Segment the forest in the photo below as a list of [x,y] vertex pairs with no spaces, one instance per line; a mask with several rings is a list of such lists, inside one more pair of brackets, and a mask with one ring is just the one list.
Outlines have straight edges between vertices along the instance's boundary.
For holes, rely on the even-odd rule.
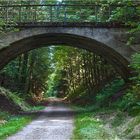
[[[114,139],[118,140],[125,139],[140,139],[140,37],[140,2],[135,0],[103,0],[82,0],[78,1],[70,0],[20,0],[8,1],[0,1],[0,36],[4,36],[8,33],[21,32],[25,27],[29,28],[27,24],[31,25],[37,23],[37,25],[48,23],[54,25],[58,23],[63,23],[63,27],[67,24],[74,26],[84,25],[88,24],[97,28],[106,28],[125,29],[128,35],[124,42],[126,47],[134,49],[136,52],[131,56],[131,60],[128,66],[131,72],[127,80],[121,75],[115,65],[112,65],[111,60],[106,58],[107,54],[103,55],[97,51],[94,52],[74,46],[62,44],[43,45],[34,49],[21,54],[9,61],[9,63],[0,70],[0,139],[6,139],[13,140],[9,137],[21,130],[35,120],[38,116],[37,112],[44,110],[46,111],[49,107],[54,105],[56,107],[63,103],[67,108],[67,106],[76,113],[72,114],[73,128],[72,136],[67,139],[75,140],[92,140],[97,139],[110,140]],[[54,110],[54,114],[56,113],[56,120],[61,113],[62,117],[67,117],[66,112],[62,113]],[[30,140],[35,139],[32,137],[25,137],[24,139]],[[46,123],[50,119],[45,111],[46,115]],[[42,127],[43,131],[47,131],[47,126]],[[13,139],[17,140],[21,138],[18,137]],[[54,140],[57,138],[51,139],[51,135],[49,140]],[[61,137],[62,140],[66,140],[66,138]],[[43,136],[41,140],[46,140]],[[2,51],[0,49],[0,56]],[[70,133],[69,129],[67,132]]]

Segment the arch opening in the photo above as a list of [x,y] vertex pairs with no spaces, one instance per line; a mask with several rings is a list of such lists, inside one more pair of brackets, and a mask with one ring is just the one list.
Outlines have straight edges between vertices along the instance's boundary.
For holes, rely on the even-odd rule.
[[44,46],[57,45],[65,45],[83,49],[87,50],[94,53],[102,56],[109,61],[110,64],[113,65],[117,72],[121,75],[123,79],[127,81],[129,76],[130,76],[130,71],[128,67],[129,62],[122,56],[116,51],[112,49],[108,46],[103,43],[87,37],[79,36],[74,34],[56,33],[49,33],[45,34],[35,35],[34,36],[21,39],[17,41],[10,44],[11,45],[0,50],[0,69],[2,69],[8,62],[16,57],[21,54],[37,48],[40,48]]
[[[103,88],[114,80],[120,77],[114,69],[105,58],[94,53],[81,49],[71,47],[67,46],[63,46],[59,45],[60,46],[46,47],[42,48],[33,50],[25,53],[19,56],[9,64],[2,73],[10,77],[5,77],[2,79],[8,79],[7,81],[5,80],[0,81],[1,85],[7,89],[9,89],[14,92],[22,93],[26,94],[27,93],[34,93],[35,96],[40,97],[41,93],[46,93],[43,89],[47,90],[47,94],[53,93],[50,95],[54,97],[56,90],[58,97],[64,97],[68,95],[71,100],[76,98],[76,100],[79,99],[79,95],[84,91],[86,96],[84,99],[84,101],[86,97],[88,100],[92,97],[91,99]],[[40,70],[40,65],[38,62],[38,57],[40,61],[40,59],[42,54],[46,56],[41,61],[41,68]],[[11,71],[13,72],[12,76],[7,75],[7,68]],[[40,84],[40,81],[42,74],[46,76]],[[51,74],[47,75],[47,72],[51,70]],[[81,90],[75,95],[79,89]],[[10,69],[7,67],[12,66]],[[11,83],[8,86],[7,83]],[[55,60],[50,60],[53,58]],[[56,59],[56,56],[59,58]],[[56,63],[57,60],[58,66]],[[40,71],[43,68],[43,71]],[[13,77],[13,79],[9,80]],[[47,66],[46,64],[47,61]],[[47,80],[47,85],[46,83]],[[13,71],[14,68],[14,72]]]

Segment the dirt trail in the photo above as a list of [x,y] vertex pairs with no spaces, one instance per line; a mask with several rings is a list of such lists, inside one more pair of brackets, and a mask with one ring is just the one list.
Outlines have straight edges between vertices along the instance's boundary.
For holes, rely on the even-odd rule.
[[55,102],[55,101],[51,103],[50,102],[49,106],[44,109],[41,113],[40,117],[35,120],[34,120],[22,130],[16,134],[6,139],[9,140],[70,140],[73,130],[73,111],[67,106],[60,102]]

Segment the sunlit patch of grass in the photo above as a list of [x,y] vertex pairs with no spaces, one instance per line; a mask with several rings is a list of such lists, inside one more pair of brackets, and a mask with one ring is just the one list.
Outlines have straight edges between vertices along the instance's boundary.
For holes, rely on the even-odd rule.
[[[5,123],[0,123],[0,140],[4,139],[9,136],[15,133],[20,130],[35,118],[35,116],[34,115],[30,116],[27,116],[23,115],[25,116],[16,115],[12,115],[9,113],[5,111],[1,111],[0,109],[0,120],[4,122]],[[44,106],[32,106],[34,107],[30,107],[29,110],[32,111],[37,111],[41,110],[45,108]]]
[[44,106],[32,106],[30,109],[30,111],[37,111],[42,110],[46,107]]
[[0,127],[0,140],[4,139],[9,136],[15,133],[20,130],[26,125],[33,119],[33,116],[13,116],[8,118],[10,119],[8,120],[7,121],[5,124],[1,124]]
[[93,117],[92,113],[84,113],[80,115],[77,115],[75,118],[75,127],[73,137],[72,139],[75,140],[79,139],[82,140],[91,140],[96,139],[96,140],[100,139],[104,140],[105,139],[109,139],[107,140],[111,139],[115,138],[115,137],[106,132],[106,131],[103,127],[103,123],[102,121],[98,119]]

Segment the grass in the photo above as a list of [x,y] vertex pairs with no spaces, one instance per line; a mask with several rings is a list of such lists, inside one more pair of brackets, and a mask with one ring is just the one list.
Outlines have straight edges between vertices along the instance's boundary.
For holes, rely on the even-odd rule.
[[[4,122],[2,123],[0,123],[0,140],[6,139],[9,136],[13,134],[14,134],[19,131],[34,119],[36,117],[33,115],[27,116],[23,115],[25,116],[17,115],[11,115],[10,113],[3,111],[0,110],[0,120]],[[38,111],[44,109],[44,106],[32,106],[34,107],[30,107],[29,110],[32,111]]]
[[72,140],[97,140],[101,139],[102,140],[107,140],[105,139],[110,140],[115,139],[115,136],[107,132],[105,128],[103,127],[104,123],[100,120],[99,119],[94,117],[93,113],[82,113],[84,114],[76,115],[75,120],[75,127],[73,135]]
[[[114,131],[109,128],[106,128],[105,124],[109,123],[104,120],[98,119],[97,115],[98,116],[102,115],[101,114],[105,116],[111,115],[114,111],[115,108],[111,108],[113,107],[109,106],[110,102],[109,97],[113,95],[116,91],[122,87],[124,83],[122,80],[117,80],[113,82],[112,81],[111,85],[106,86],[103,90],[100,91],[96,97],[96,102],[93,104],[82,107],[72,107],[74,110],[79,111],[82,113],[80,114],[75,116],[75,127],[73,137],[72,139],[75,140],[107,140],[118,139],[118,138]],[[121,113],[114,119],[116,120],[113,120],[112,125],[117,126],[121,124],[119,123],[122,123],[124,118],[123,115],[122,116]]]
[[13,116],[9,118],[5,124],[1,124],[0,127],[0,140],[2,140],[15,133],[20,130],[26,125],[30,122],[31,122],[34,117],[32,116]]
[[126,116],[127,118],[126,113],[119,111],[121,112],[118,112],[116,116],[114,118],[111,123],[112,126],[115,127],[119,126],[123,123],[124,123]]
[[32,106],[30,109],[30,111],[37,111],[42,110],[46,107],[44,106]]
[[124,82],[122,79],[117,79],[115,80],[110,84],[106,85],[106,87],[104,88],[97,94],[96,99],[96,104],[99,108],[99,106],[102,107],[108,107],[113,104],[112,103],[110,96],[111,97],[115,94],[116,94],[117,91],[118,93],[119,88],[120,90],[122,86],[123,88]]
[[[20,130],[35,118],[35,116],[33,115],[28,116],[22,115],[24,116],[20,115],[16,115],[18,114],[13,115],[5,111],[1,110],[0,111],[0,140],[6,139],[9,136],[13,134],[14,134]],[[7,100],[7,102],[11,103],[13,106],[9,109],[13,109],[11,108],[14,107],[20,108],[20,111],[25,112],[23,111],[27,112],[26,111],[28,112],[33,111],[37,111],[41,110],[45,108],[44,106],[31,106],[27,103],[23,100],[25,99],[20,98],[17,93],[10,92],[10,91],[5,89],[1,87],[0,88],[0,95],[5,97]]]
[[109,140],[128,139],[140,139],[140,133],[139,135],[140,125],[140,114],[136,116],[130,116],[128,112],[124,112],[119,109],[114,108],[114,109],[109,107],[103,108],[97,108],[92,105],[93,106],[79,107],[72,107],[75,111],[79,111],[80,113],[75,116],[75,123],[74,121],[75,127],[73,135],[72,140]]
[[[139,131],[140,127],[140,114],[134,118],[128,125],[127,129],[125,131],[126,136],[127,135],[132,132],[135,128],[135,127],[139,125],[139,128],[137,128]],[[140,140],[140,133],[138,136]]]
[[[5,111],[0,110],[0,140],[4,139],[20,130],[35,118],[35,116],[33,115],[28,116],[22,115],[24,116],[18,115],[13,115]],[[27,103],[23,100],[25,99],[20,98],[17,93],[10,92],[10,91],[5,89],[1,87],[0,88],[0,95],[5,97],[7,100],[7,102],[10,102],[13,106],[11,107],[15,107],[20,108],[20,111],[25,112],[23,111],[27,112],[26,111],[28,112],[33,111],[37,111],[41,110],[45,108],[44,106],[31,106]]]

